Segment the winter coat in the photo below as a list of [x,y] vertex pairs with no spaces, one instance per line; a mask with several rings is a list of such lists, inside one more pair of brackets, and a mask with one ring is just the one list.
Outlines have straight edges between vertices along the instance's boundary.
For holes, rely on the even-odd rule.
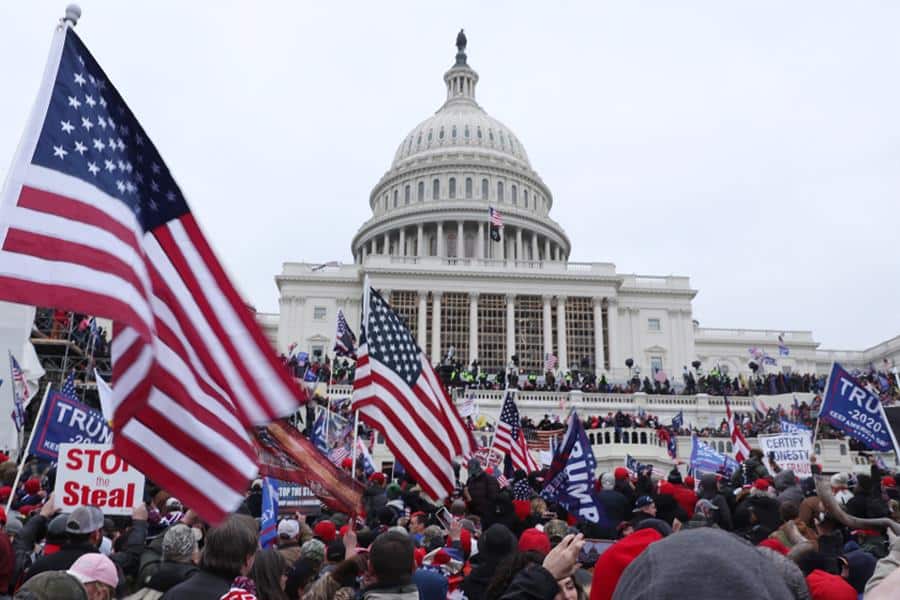
[[601,490],[597,495],[598,500],[603,508],[608,523],[607,530],[602,537],[609,539],[613,539],[617,538],[616,531],[617,526],[628,517],[629,504],[625,496],[619,492],[614,490]]
[[371,528],[378,526],[378,512],[387,505],[386,489],[381,486],[375,484],[371,484],[364,490],[363,497],[363,505],[366,515],[366,524]]
[[411,582],[405,585],[380,587],[376,584],[369,588],[362,590],[359,596],[360,600],[419,600],[419,594],[417,586]]
[[494,505],[500,490],[497,480],[493,477],[483,472],[467,480],[466,486],[470,498],[469,507],[471,512],[479,516],[483,519],[493,513]]
[[231,589],[233,578],[226,578],[208,571],[200,570],[194,575],[169,590],[162,596],[162,600],[218,600]]
[[881,582],[895,571],[900,568],[900,536],[891,545],[888,555],[880,559],[876,564],[874,572],[865,585],[865,594],[872,592]]
[[543,566],[536,566],[524,569],[515,576],[500,600],[553,600],[560,590],[559,585],[552,575]]
[[682,485],[676,485],[673,494],[678,505],[687,513],[689,520],[693,515],[698,498],[696,493],[692,490]]

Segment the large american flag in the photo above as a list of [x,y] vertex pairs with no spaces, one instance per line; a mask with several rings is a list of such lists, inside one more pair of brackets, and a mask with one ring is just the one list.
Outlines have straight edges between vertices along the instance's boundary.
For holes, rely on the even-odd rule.
[[41,305],[113,318],[116,326],[112,345],[114,398],[115,452],[213,523],[240,506],[249,480],[257,474],[257,458],[246,427],[291,413],[304,398],[276,357],[246,305],[225,274],[158,151],[94,58],[68,24],[61,24],[55,34],[43,82],[0,203],[0,300]]
[[499,211],[492,207],[489,207],[489,219],[491,227],[502,228],[503,226],[502,216]]
[[342,310],[338,308],[337,315],[337,322],[334,349],[335,354],[339,356],[355,357],[356,353],[356,337],[350,328],[347,322]]
[[513,391],[507,391],[496,428],[493,445],[495,449],[510,455],[514,469],[521,469],[528,473],[540,470],[540,466],[530,453],[524,432],[522,428],[518,410],[515,404]]
[[740,463],[744,461],[749,457],[750,449],[749,444],[741,431],[734,418],[727,396],[723,396],[726,409],[726,414],[728,427],[732,442],[735,460]]
[[433,368],[400,318],[375,290],[367,290],[351,407],[358,411],[361,420],[384,435],[385,441],[394,456],[402,458],[407,471],[412,474],[427,495],[436,500],[446,498],[454,488],[453,458],[471,453],[477,448],[472,434],[464,424]]

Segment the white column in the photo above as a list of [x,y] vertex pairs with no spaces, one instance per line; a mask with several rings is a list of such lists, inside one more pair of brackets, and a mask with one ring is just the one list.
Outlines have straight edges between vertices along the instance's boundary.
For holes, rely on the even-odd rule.
[[446,257],[445,247],[445,243],[443,229],[443,222],[439,221],[437,224],[437,240],[436,244],[437,252],[437,256],[442,257]]
[[669,364],[663,366],[670,379],[674,383],[674,377],[681,373],[681,367],[684,366],[682,356],[682,351],[683,345],[680,340],[681,336],[681,327],[680,310],[668,309],[669,324],[668,322],[669,346],[667,356]]
[[632,350],[632,357],[637,365],[641,367],[642,373],[649,376],[649,365],[642,364],[642,357],[640,351],[640,345],[639,341],[640,337],[640,309],[637,307],[628,307]]
[[432,337],[431,362],[435,365],[439,363],[441,356],[441,292],[432,292],[433,301],[432,302]]
[[457,250],[456,254],[458,258],[465,258],[465,252],[463,236],[464,232],[464,225],[463,221],[457,221]]
[[696,358],[695,353],[694,326],[693,324],[692,313],[690,309],[684,309],[681,311],[682,317],[682,343],[684,355],[684,359],[686,363],[690,363]]
[[557,345],[558,357],[558,362],[560,371],[564,371],[568,370],[567,355],[566,322],[566,296],[557,296],[557,327],[558,341]]
[[506,294],[506,301],[506,360],[508,361],[511,356],[516,353],[515,342],[515,294]]
[[595,375],[599,378],[604,370],[605,357],[603,341],[602,318],[602,298],[598,297],[593,297],[592,301],[594,324],[594,333],[595,353],[594,357],[595,363]]
[[555,261],[559,260],[559,246],[555,244],[554,244],[552,248],[552,259]]
[[485,248],[485,231],[483,222],[478,222],[478,231],[476,245],[476,257],[482,259],[486,259]]
[[544,295],[542,299],[543,301],[542,329],[543,345],[543,358],[552,353],[553,349],[552,330],[552,314],[551,307],[552,295]]
[[531,260],[536,261],[539,257],[539,253],[538,242],[536,233],[531,233],[531,245],[532,253]]
[[427,349],[427,292],[422,292],[420,291],[418,295],[417,328],[417,342],[423,352]]
[[390,246],[389,248],[390,240],[390,236],[389,232],[385,232],[383,236],[383,241],[384,247],[383,254],[387,256],[388,255],[390,255]]
[[402,257],[402,256],[406,256],[406,244],[405,227],[401,227],[399,233],[399,250],[398,255]]
[[505,252],[507,233],[507,229],[504,227],[501,231],[501,235],[500,242],[496,242],[490,241],[489,242],[494,250],[499,252],[499,255],[493,257],[498,259],[505,260],[506,256],[506,250]]
[[419,223],[417,227],[417,239],[416,256],[425,256],[426,254],[425,250],[424,231],[424,227],[422,223]]
[[361,262],[364,262],[368,255],[368,244],[364,243],[361,247]]
[[544,260],[547,261],[551,260],[550,238],[544,238]]
[[622,368],[623,362],[625,358],[618,344],[618,299],[610,296],[607,300],[608,334],[609,338],[610,370],[612,373],[616,373],[618,369]]
[[523,251],[523,246],[522,229],[517,227],[516,234],[516,245],[515,256],[516,260],[524,260]]
[[479,294],[476,292],[469,292],[469,355],[467,359],[469,365],[478,356],[478,300]]

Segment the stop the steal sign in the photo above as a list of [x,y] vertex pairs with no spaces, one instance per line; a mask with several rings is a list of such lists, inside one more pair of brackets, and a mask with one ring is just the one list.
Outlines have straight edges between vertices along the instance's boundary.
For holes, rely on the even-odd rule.
[[143,501],[144,476],[113,452],[112,445],[63,443],[59,445],[59,457],[55,489],[55,504],[64,512],[70,512],[79,506],[98,506],[106,515],[131,515],[132,508],[139,502]]

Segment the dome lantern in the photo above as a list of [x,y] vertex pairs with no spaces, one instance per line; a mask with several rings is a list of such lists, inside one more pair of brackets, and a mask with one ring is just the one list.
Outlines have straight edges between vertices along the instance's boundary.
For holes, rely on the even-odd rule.
[[447,100],[444,106],[458,101],[471,103],[477,105],[475,101],[475,87],[478,81],[478,75],[467,63],[467,56],[465,51],[467,44],[467,39],[462,28],[457,37],[456,44],[457,48],[456,61],[453,67],[443,75],[447,90]]

